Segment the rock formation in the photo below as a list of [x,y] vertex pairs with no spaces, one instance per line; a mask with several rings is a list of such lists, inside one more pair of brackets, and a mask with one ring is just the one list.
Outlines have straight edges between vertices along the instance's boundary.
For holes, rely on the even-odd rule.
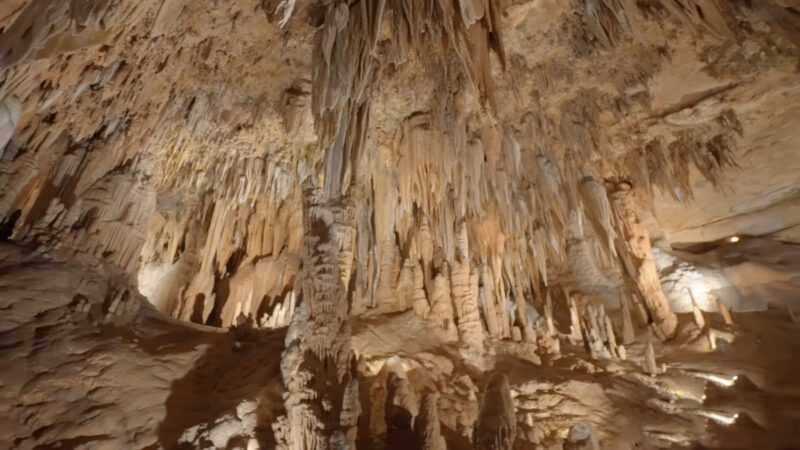
[[800,4],[792,0],[237,0],[226,2],[178,0],[6,0],[0,4],[0,419],[0,448],[425,448],[789,448],[799,445],[796,363],[800,224],[800,126]]
[[473,437],[475,448],[482,450],[507,450],[513,448],[516,436],[516,419],[515,408],[511,397],[508,378],[503,374],[498,373],[491,376],[482,396],[479,415],[475,425],[475,431]]

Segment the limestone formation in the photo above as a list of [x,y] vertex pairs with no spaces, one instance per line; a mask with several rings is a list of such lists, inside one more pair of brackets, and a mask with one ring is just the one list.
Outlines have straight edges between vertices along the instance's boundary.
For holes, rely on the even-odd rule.
[[676,331],[677,321],[675,314],[671,312],[669,304],[663,293],[655,264],[653,260],[649,234],[636,215],[632,187],[628,184],[622,182],[611,194],[616,217],[621,225],[624,238],[624,242],[620,244],[624,249],[623,254],[628,256],[623,258],[628,276],[631,278],[645,302],[651,320],[665,337],[672,337]]
[[575,450],[598,450],[601,448],[598,441],[595,430],[590,423],[583,422],[573,425],[570,429],[564,449]]
[[420,407],[419,415],[415,419],[414,431],[417,437],[420,450],[447,450],[446,442],[441,433],[441,427],[437,407],[438,395],[434,393],[426,393],[423,397]]
[[733,319],[730,311],[728,307],[717,297],[717,308],[724,321],[725,325],[733,325]]
[[0,432],[0,448],[270,448],[293,449],[412,448],[729,448],[797,448],[797,307],[800,229],[800,126],[800,4],[793,0],[231,0],[5,0],[0,2]]
[[476,423],[473,437],[475,448],[482,450],[508,450],[514,447],[517,429],[516,416],[514,403],[511,397],[508,378],[504,374],[496,373],[491,376],[487,384],[481,400],[480,411]]
[[688,294],[691,300],[692,306],[693,316],[696,324],[698,328],[702,330],[705,329],[706,322],[704,317],[702,311],[697,304],[697,302],[690,288],[687,288]]

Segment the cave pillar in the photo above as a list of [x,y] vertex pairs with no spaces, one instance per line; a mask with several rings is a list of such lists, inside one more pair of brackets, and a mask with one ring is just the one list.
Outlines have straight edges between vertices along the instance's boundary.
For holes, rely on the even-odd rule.
[[650,317],[650,321],[654,326],[659,334],[667,338],[674,336],[677,324],[677,319],[675,315],[670,309],[669,303],[662,290],[659,277],[652,253],[649,233],[645,226],[641,223],[636,212],[635,199],[635,193],[630,184],[622,182],[616,185],[609,194],[614,210],[618,226],[621,230],[623,239],[617,243],[621,247],[619,252],[625,263],[625,276],[629,277],[641,295]]
[[473,290],[471,283],[471,266],[469,257],[468,242],[466,223],[462,221],[459,227],[459,242],[457,259],[450,274],[451,287],[458,332],[460,340],[481,354],[485,351],[484,332],[481,322],[477,296]]
[[481,285],[480,291],[482,300],[484,316],[488,333],[492,338],[502,338],[502,325],[499,319],[495,297],[494,279],[491,271],[487,263],[483,260],[479,269]]
[[302,303],[295,316],[287,336],[287,347],[282,358],[282,373],[287,392],[285,396],[286,416],[278,420],[274,426],[280,448],[296,450],[331,449],[355,449],[356,426],[360,410],[358,398],[359,389],[355,365],[350,353],[350,329],[347,285],[352,271],[352,248],[354,244],[355,226],[354,208],[347,199],[322,201],[319,189],[306,186],[304,190],[304,241],[303,270],[299,279]]

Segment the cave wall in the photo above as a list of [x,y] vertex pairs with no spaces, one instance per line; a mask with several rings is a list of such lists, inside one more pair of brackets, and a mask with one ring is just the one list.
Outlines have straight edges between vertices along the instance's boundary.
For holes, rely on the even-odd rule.
[[[0,234],[31,257],[52,261],[54,274],[76,262],[108,265],[114,273],[110,286],[130,286],[127,294],[92,293],[114,317],[119,304],[139,306],[138,289],[161,314],[186,322],[229,328],[289,329],[279,379],[292,394],[272,404],[270,438],[288,448],[338,446],[358,439],[364,391],[377,387],[364,380],[363,348],[351,346],[359,322],[394,313],[420,321],[484,373],[497,364],[497,353],[536,365],[560,357],[562,342],[584,345],[593,359],[625,360],[628,353],[644,359],[646,373],[659,374],[652,343],[683,336],[675,310],[723,310],[728,299],[701,308],[662,287],[652,245],[671,251],[696,241],[720,241],[737,234],[793,240],[796,225],[793,115],[798,91],[796,6],[782,2],[655,1],[326,1],[75,1],[55,3],[37,0],[10,2],[0,9]],[[474,410],[458,424],[438,432],[427,396],[419,438],[435,448],[442,432],[473,439]],[[158,439],[198,446],[229,422],[220,418],[183,435]],[[243,440],[257,439],[249,402],[231,419]],[[756,263],[781,273],[780,288],[791,292],[797,286],[789,263],[761,258]],[[737,292],[771,278],[748,279],[739,266],[719,269]],[[489,448],[506,448],[516,435],[511,424],[484,440]],[[633,323],[648,334],[646,346],[627,337]],[[19,442],[53,443],[35,428]],[[162,408],[165,387],[161,386],[148,408]],[[526,442],[539,440],[527,415]],[[564,422],[544,433],[563,440]],[[25,309],[19,294],[8,305]],[[589,413],[580,412],[566,422],[577,423]]]

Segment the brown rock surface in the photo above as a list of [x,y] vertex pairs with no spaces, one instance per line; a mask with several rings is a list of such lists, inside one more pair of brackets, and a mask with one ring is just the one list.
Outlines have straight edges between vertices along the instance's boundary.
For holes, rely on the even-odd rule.
[[0,448],[381,448],[407,444],[426,448],[695,447],[798,446],[796,363],[786,356],[796,350],[800,257],[800,125],[800,4],[792,0],[231,0],[5,0],[0,9]]

